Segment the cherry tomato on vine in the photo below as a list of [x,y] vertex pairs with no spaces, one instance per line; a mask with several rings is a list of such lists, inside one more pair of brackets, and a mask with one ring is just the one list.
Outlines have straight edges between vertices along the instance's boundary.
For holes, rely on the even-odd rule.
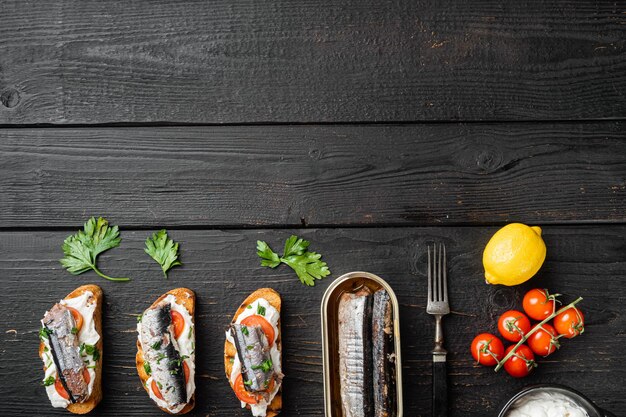
[[584,332],[584,317],[581,311],[575,307],[572,307],[559,314],[555,317],[553,322],[557,332],[567,338],[572,338]]
[[[504,363],[505,370],[512,376],[516,378],[526,377],[536,365],[533,353],[529,347],[525,345],[520,345],[516,352]],[[509,353],[515,346],[513,345],[506,348],[505,355]]]
[[545,357],[549,355],[555,351],[560,347],[557,338],[557,333],[553,326],[546,323],[528,338],[527,342],[532,351],[536,354]]
[[525,314],[515,310],[509,310],[501,315],[498,321],[498,328],[501,335],[507,340],[513,342],[517,342],[522,339],[523,335],[529,331],[531,327],[529,319]]
[[547,289],[532,289],[526,293],[523,299],[523,308],[526,314],[531,318],[538,321],[541,321],[547,318],[556,311],[556,295],[550,295]]
[[486,366],[493,366],[497,364],[500,359],[504,356],[504,347],[502,341],[497,337],[488,333],[483,333],[476,336],[471,343],[471,354],[476,362]]

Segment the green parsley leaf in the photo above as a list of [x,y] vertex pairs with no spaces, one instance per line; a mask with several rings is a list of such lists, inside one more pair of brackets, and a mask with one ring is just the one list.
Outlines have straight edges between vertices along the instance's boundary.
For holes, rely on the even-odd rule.
[[88,355],[92,355],[94,361],[98,361],[100,357],[100,353],[98,349],[95,345],[91,345],[83,343],[80,346],[79,353],[84,357],[83,352],[87,354]]
[[252,380],[247,380],[243,382],[245,384],[243,385],[251,386],[252,384]]
[[146,240],[145,244],[146,244],[145,252],[155,260],[162,268],[164,276],[167,280],[167,271],[173,267],[183,265],[178,259],[179,253],[178,254],[179,244],[169,238],[165,229],[162,229],[154,234]]
[[137,317],[137,321],[138,323],[142,322],[142,319],[143,315],[141,314],[140,313]]
[[78,328],[76,327],[72,327],[71,332],[72,334],[76,335],[78,332]]
[[54,376],[49,376],[42,382],[44,386],[49,386],[54,384],[56,380]]
[[157,365],[160,365],[161,360],[165,359],[166,355],[163,353],[159,353],[157,356]]
[[306,250],[310,244],[310,242],[296,236],[292,235],[286,240],[283,255],[283,257],[286,257],[294,255],[302,255]]
[[46,339],[48,339],[49,335],[53,333],[53,331],[52,330],[45,327],[42,327],[39,332],[39,336],[41,340]]
[[246,335],[247,337],[249,334],[249,332],[247,327],[245,326],[241,326],[241,330],[242,334]]
[[155,343],[151,345],[151,348],[155,350],[159,350],[161,346],[162,342],[163,341],[159,341],[155,342]]
[[321,254],[307,251],[310,242],[293,235],[286,240],[283,256],[279,258],[264,241],[257,241],[257,255],[262,258],[261,265],[274,268],[283,263],[291,267],[296,273],[302,283],[308,286],[314,286],[315,281],[330,275],[331,272],[325,262],[321,261]]
[[75,234],[67,237],[62,246],[65,257],[60,260],[62,266],[68,270],[72,275],[79,275],[91,269],[100,276],[108,280],[115,281],[129,281],[131,278],[113,278],[102,273],[96,266],[96,259],[99,254],[109,249],[119,246],[121,240],[117,226],[109,227],[108,221],[100,216],[97,220],[92,216],[84,225],[84,230],[80,230]]
[[273,252],[266,242],[262,241],[257,241],[257,254],[262,260],[261,265],[266,267],[275,268],[280,265],[280,258],[277,254]]
[[256,370],[260,369],[264,372],[267,372],[273,368],[273,364],[271,360],[272,359],[268,359],[262,362],[261,363],[261,364],[254,366],[251,367],[252,370]]
[[145,371],[147,375],[151,375],[151,368],[148,362],[144,362],[143,366]]
[[257,306],[257,315],[265,316],[266,310],[267,309],[259,304]]

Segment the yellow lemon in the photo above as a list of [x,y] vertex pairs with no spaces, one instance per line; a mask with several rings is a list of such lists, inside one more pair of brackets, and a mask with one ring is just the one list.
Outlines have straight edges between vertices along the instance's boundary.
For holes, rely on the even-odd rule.
[[483,264],[485,271],[486,282],[490,284],[500,284],[510,286],[521,284],[535,275],[543,264],[546,256],[546,247],[541,235],[541,228],[536,226],[530,227],[520,223],[513,223],[505,226],[494,234],[486,246],[483,255]]

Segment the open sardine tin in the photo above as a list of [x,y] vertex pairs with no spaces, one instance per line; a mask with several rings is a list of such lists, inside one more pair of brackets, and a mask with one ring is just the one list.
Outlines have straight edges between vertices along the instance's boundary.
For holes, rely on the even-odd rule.
[[388,283],[381,278],[371,273],[358,271],[345,274],[336,279],[328,288],[323,297],[321,307],[321,317],[323,360],[324,388],[325,417],[344,417],[341,401],[339,376],[338,321],[338,308],[341,295],[347,292],[354,292],[366,285],[373,291],[384,288],[389,295],[392,307],[395,357],[396,409],[394,414],[398,417],[402,417],[403,413],[401,345],[399,318],[399,305],[396,295]]

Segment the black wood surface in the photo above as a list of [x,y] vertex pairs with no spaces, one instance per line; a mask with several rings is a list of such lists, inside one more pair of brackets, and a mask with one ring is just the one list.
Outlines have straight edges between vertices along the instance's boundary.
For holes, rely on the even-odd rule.
[[[287,267],[272,270],[260,267],[255,254],[255,240],[264,239],[278,248],[291,231],[264,230],[232,231],[170,230],[171,235],[181,243],[184,267],[174,269],[165,281],[158,266],[142,252],[143,241],[150,231],[122,231],[122,246],[103,254],[100,264],[105,272],[133,277],[132,283],[110,283],[90,272],[75,278],[59,268],[60,246],[68,232],[4,232],[0,234],[0,285],[5,302],[0,303],[3,329],[0,335],[0,409],[3,415],[67,415],[65,411],[51,409],[40,382],[43,374],[37,352],[39,319],[50,305],[82,283],[99,283],[105,290],[105,399],[92,415],[152,416],[160,414],[142,389],[134,367],[136,315],[167,289],[185,285],[197,291],[198,381],[198,404],[193,416],[243,416],[222,372],[223,329],[241,300],[257,287],[271,286],[284,295],[284,363],[285,373],[284,416],[322,416],[322,375],[319,315],[321,296],[332,279],[351,270],[366,270],[381,275],[393,286],[401,303],[401,328],[406,416],[430,416],[431,356],[434,322],[426,312],[426,244],[443,240],[448,248],[451,313],[444,321],[449,370],[450,416],[479,417],[494,415],[500,403],[526,384],[545,382],[565,383],[587,394],[599,404],[618,413],[626,407],[626,367],[624,297],[626,257],[626,226],[554,226],[543,229],[548,249],[547,262],[536,278],[521,287],[494,287],[483,283],[481,252],[494,228],[474,227],[420,228],[318,229],[293,230],[314,242],[312,248],[324,254],[334,274],[313,288],[304,287]],[[495,330],[496,315],[520,303],[522,293],[534,285],[562,292],[567,301],[580,295],[588,329],[581,337],[563,342],[563,348],[547,360],[540,360],[540,367],[525,380],[515,380],[503,372],[473,365],[468,346],[476,333]]]
[[626,111],[625,3],[612,1],[511,2],[493,1],[312,1],[308,2],[202,1],[159,1],[145,2],[105,0],[1,0],[0,5],[0,124],[156,122],[160,121],[206,123],[470,120],[598,119],[623,117]]
[[0,194],[0,227],[77,227],[90,215],[105,215],[115,224],[138,227],[185,226],[213,227],[331,225],[426,225],[499,223],[513,220],[531,222],[624,221],[626,200],[626,136],[623,122],[586,123],[450,124],[359,126],[179,127],[162,128],[0,129],[0,184],[5,192]]

